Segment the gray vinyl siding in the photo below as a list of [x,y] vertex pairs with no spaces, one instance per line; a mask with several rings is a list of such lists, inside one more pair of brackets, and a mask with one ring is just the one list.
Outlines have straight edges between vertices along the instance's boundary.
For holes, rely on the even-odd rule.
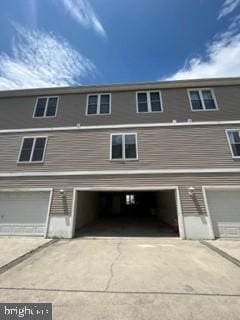
[[[48,132],[42,132],[38,134],[0,134],[0,164],[1,162],[0,172],[69,171],[110,170],[122,170],[141,169],[145,170],[158,169],[175,169],[206,168],[240,168],[240,161],[232,158],[225,131],[229,127],[224,125],[216,126],[167,127],[153,128],[143,128],[127,130],[87,130]],[[113,133],[125,133],[137,133],[138,149],[138,160],[128,161],[110,161],[110,135]],[[46,150],[44,164],[25,164],[17,163],[19,152],[23,136],[47,136],[48,140]],[[239,129],[240,127],[235,125],[230,127]]]
[[179,122],[185,122],[189,119],[195,121],[240,120],[240,86],[221,86],[213,87],[218,104],[220,110],[214,111],[191,111],[191,107],[188,99],[187,88],[183,88],[161,89],[164,112],[148,113],[136,113],[136,91],[112,92],[112,111],[111,115],[96,115],[86,116],[86,105],[87,93],[71,94],[60,94],[58,110],[56,118],[32,118],[37,96],[0,98],[0,129],[34,128],[47,127],[75,126],[79,123],[84,126],[87,125],[104,125],[123,124],[146,123],[169,122],[175,120]]
[[[202,189],[202,185],[240,185],[240,174],[212,174],[172,175],[158,175],[137,175],[107,176],[77,176],[69,178],[58,177],[50,178],[45,177],[39,178],[11,178],[5,179],[0,178],[0,188],[30,188],[51,187],[54,189],[51,209],[51,214],[59,214],[70,215],[72,212],[73,190],[75,188],[103,188],[101,189],[112,187],[130,188],[145,187],[158,187],[160,188],[172,186],[178,186],[179,189],[182,211],[184,215],[205,215],[206,211],[203,198]],[[195,197],[193,198],[188,195],[188,189],[191,185],[195,188]],[[62,187],[65,191],[66,197],[62,197],[59,192]]]

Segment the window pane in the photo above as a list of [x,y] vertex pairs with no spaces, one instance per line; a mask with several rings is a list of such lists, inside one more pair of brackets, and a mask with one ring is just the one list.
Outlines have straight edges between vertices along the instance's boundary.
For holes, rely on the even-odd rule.
[[33,138],[25,138],[23,143],[21,152],[19,161],[21,162],[26,161],[30,161],[30,159],[33,143]]
[[199,100],[192,100],[192,109],[195,110],[202,110],[203,108],[201,100],[197,101]]
[[123,155],[122,154],[122,135],[113,135],[112,138],[112,159],[122,159]]
[[96,95],[92,95],[90,96],[89,97],[88,104],[97,104],[97,100],[98,96]]
[[202,90],[202,94],[205,101],[205,99],[208,100],[213,100],[212,94],[211,90]]
[[161,107],[160,96],[159,92],[150,92],[151,108],[152,111],[161,111]]
[[190,93],[192,108],[194,110],[199,110],[203,109],[202,103],[200,97],[200,95],[198,91],[190,91]]
[[35,112],[34,117],[43,117],[44,115],[45,108],[47,100],[47,98],[38,98],[37,103],[36,109]]
[[240,156],[240,144],[233,144],[231,145],[234,156]]
[[59,99],[56,97],[52,97],[54,98],[49,98],[48,102],[47,113],[46,111],[46,116],[55,116],[56,112],[57,100]]
[[160,101],[153,101],[155,102],[151,102],[151,107],[152,111],[161,111],[161,106]]
[[126,135],[125,138],[125,158],[128,159],[136,159],[136,139],[135,135]]
[[148,112],[148,106],[147,102],[142,102],[144,103],[140,102],[142,103],[138,103],[138,112]]
[[88,114],[96,114],[97,112],[97,105],[88,105]]
[[147,93],[138,93],[138,102],[147,102]]
[[204,98],[205,108],[208,109],[216,109],[215,102],[212,96],[212,92],[209,90],[202,90],[203,100]]
[[137,94],[138,102],[138,112],[147,112],[148,110],[147,97],[147,93],[139,93]]
[[160,97],[159,92],[150,92],[150,95],[151,101],[160,101]]
[[239,131],[233,131],[235,132],[230,132],[229,135],[231,144],[240,144],[240,135]]
[[109,104],[101,104],[100,107],[100,113],[103,114],[109,114],[110,113],[110,109]]
[[107,115],[110,111],[110,96],[108,95],[101,95],[100,106],[100,113],[102,114],[106,113],[105,114],[107,113]]
[[32,161],[42,161],[43,157],[44,150],[45,146],[46,138],[37,138],[36,141],[34,150],[33,154]]
[[200,96],[199,91],[190,91],[190,95],[191,99],[192,107],[193,110],[199,110],[203,109],[203,108]]
[[98,96],[96,95],[92,95],[88,97],[88,109],[87,113],[90,114],[97,114],[97,102]]
[[190,91],[191,100],[200,100],[200,96],[199,91]]
[[101,95],[101,105],[102,103],[105,104],[109,104],[110,100],[110,98],[108,94],[106,95]]

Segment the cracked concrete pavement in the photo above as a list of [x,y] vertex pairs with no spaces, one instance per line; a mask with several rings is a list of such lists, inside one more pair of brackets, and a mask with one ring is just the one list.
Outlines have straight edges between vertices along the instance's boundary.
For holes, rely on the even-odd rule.
[[120,248],[121,244],[121,240],[120,239],[117,245],[117,255],[116,257],[111,264],[110,269],[110,273],[111,275],[108,281],[104,291],[108,291],[111,285],[112,280],[114,276],[114,267],[120,257],[122,253]]
[[240,319],[240,268],[227,259],[197,241],[182,241],[178,239],[154,238],[132,238],[90,239],[79,238],[71,240],[60,240],[47,247],[0,275],[0,302],[53,302],[53,319],[104,319],[108,320],[122,319],[126,320],[131,319],[158,320],[162,318],[171,320],[180,319],[212,319]]

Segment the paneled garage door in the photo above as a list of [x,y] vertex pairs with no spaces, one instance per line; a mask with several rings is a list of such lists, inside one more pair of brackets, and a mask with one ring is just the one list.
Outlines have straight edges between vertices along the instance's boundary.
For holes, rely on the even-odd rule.
[[240,189],[233,188],[235,189],[207,189],[206,194],[208,207],[212,222],[215,237],[230,238],[240,238]]
[[10,191],[0,191],[0,234],[5,235],[27,235],[44,236],[46,229],[46,223],[48,214],[48,210],[50,197],[50,191],[20,191],[16,192]]

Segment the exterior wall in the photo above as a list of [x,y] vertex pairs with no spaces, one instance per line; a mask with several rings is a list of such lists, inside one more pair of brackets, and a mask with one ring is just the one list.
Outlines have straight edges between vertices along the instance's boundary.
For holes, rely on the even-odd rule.
[[[230,126],[222,125],[216,126],[167,127],[155,128],[142,128],[127,130],[128,129],[120,130],[115,129],[109,130],[86,130],[51,132],[43,132],[34,134],[0,134],[0,148],[1,152],[0,157],[0,173],[9,172],[61,171],[90,170],[122,170],[141,169],[145,170],[158,169],[175,169],[206,168],[239,168],[239,161],[232,158],[225,131]],[[109,159],[110,155],[110,134],[120,132],[136,132],[138,143],[138,160],[134,161],[112,161]],[[46,149],[45,160],[43,164],[23,164],[17,163],[18,157],[23,136],[48,136],[48,140]],[[230,128],[239,128],[239,126],[231,125]]]
[[[87,93],[65,94],[61,94],[61,88],[59,88],[59,104],[56,118],[32,118],[37,96],[37,95],[32,96],[0,97],[0,129],[52,127],[71,126],[75,126],[79,123],[84,126],[89,125],[101,125],[147,123],[170,122],[176,120],[179,122],[185,122],[189,119],[196,121],[206,121],[235,120],[240,119],[240,111],[239,107],[240,95],[240,85],[233,85],[231,86],[211,86],[214,90],[218,104],[219,110],[215,111],[191,111],[191,107],[188,98],[187,89],[190,87],[180,88],[170,88],[161,90],[164,111],[159,113],[136,113],[136,92],[139,89],[133,90],[129,89],[125,91],[112,92],[112,115],[96,115],[86,116],[86,107]],[[161,89],[161,84],[159,82],[159,88],[155,86],[154,90]],[[41,91],[39,91],[39,96],[42,96]]]
[[[49,222],[48,233],[48,237],[64,237],[68,238],[72,237],[74,220],[72,216],[73,188],[85,188],[97,190],[111,190],[111,188],[134,189],[140,186],[143,188],[162,188],[172,186],[178,186],[179,190],[180,198],[184,223],[185,234],[188,239],[212,238],[212,234],[210,228],[203,197],[202,190],[202,185],[239,185],[240,178],[240,174],[212,174],[204,175],[200,174],[196,175],[167,175],[140,175],[136,176],[132,175],[112,176],[92,176],[58,177],[52,178],[40,177],[5,179],[0,178],[0,188],[4,188],[8,185],[8,188],[53,187],[54,189]],[[188,193],[188,189],[191,185],[196,189],[194,197],[190,197]],[[59,193],[60,189],[65,189],[65,198]]]
[[[0,129],[48,128],[81,125],[79,130],[37,132],[33,133],[10,133],[0,134],[0,173],[29,173],[33,175],[28,178],[4,178],[0,177],[0,188],[53,188],[53,195],[48,226],[48,236],[70,238],[73,234],[73,228],[75,221],[73,214],[73,200],[74,188],[107,189],[115,188],[132,189],[140,187],[145,188],[166,188],[170,186],[178,187],[183,215],[185,236],[189,239],[212,238],[212,233],[204,202],[202,191],[202,185],[238,185],[240,180],[240,174],[154,174],[131,175],[131,170],[216,169],[222,168],[239,169],[240,161],[232,159],[226,135],[225,129],[240,129],[240,125],[212,125],[176,127],[178,126],[152,128],[89,130],[81,130],[81,126],[150,123],[186,122],[189,118],[193,121],[217,121],[240,120],[240,110],[239,106],[240,96],[239,80],[223,80],[202,80],[195,87],[196,81],[174,83],[176,85],[159,83],[149,85],[124,85],[122,91],[114,86],[104,88],[94,87],[44,89],[11,93],[0,93]],[[124,132],[137,133],[138,147],[138,161],[113,161],[109,160],[110,152],[110,134]],[[48,136],[48,140],[44,164],[21,164],[17,162],[23,136]],[[188,99],[187,88],[194,88],[205,87],[214,89],[219,109],[215,111],[192,111]],[[161,89],[164,112],[156,113],[136,113],[136,91],[155,90]],[[85,116],[87,95],[90,91],[93,94],[97,92],[112,92],[112,115],[90,116]],[[52,96],[60,96],[57,115],[55,118],[36,119],[32,118],[37,96]],[[82,171],[86,175],[48,177],[44,176],[34,176],[34,172],[65,172]],[[89,171],[97,171],[122,170],[129,171],[129,175],[87,175]],[[188,189],[191,185],[196,191],[193,197],[189,196]],[[65,190],[65,196],[60,194],[60,188]]]

